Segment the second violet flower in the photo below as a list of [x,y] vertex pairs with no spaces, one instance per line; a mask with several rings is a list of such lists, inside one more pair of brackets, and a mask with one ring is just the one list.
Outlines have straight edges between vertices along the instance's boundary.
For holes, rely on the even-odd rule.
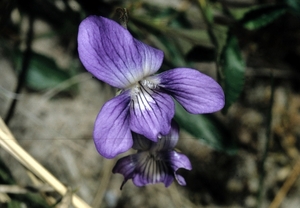
[[110,100],[103,106],[96,119],[94,127],[94,142],[99,153],[106,158],[113,158],[117,155],[126,151],[132,147],[133,143],[131,131],[138,133],[155,142],[163,135],[168,134],[171,128],[171,119],[174,117],[175,105],[172,97],[176,99],[188,112],[193,114],[210,113],[217,111],[223,108],[224,104],[224,94],[222,89],[217,82],[208,76],[203,74],[196,70],[187,68],[178,68],[166,71],[160,74],[152,75],[157,72],[161,65],[163,60],[163,52],[147,45],[133,38],[129,31],[125,29],[115,22],[104,17],[90,16],[81,22],[78,34],[78,50],[80,59],[85,68],[97,78],[121,90],[120,94]]
[[164,183],[166,187],[170,186],[174,179],[181,185],[186,185],[185,179],[181,175],[177,173],[177,170],[181,168],[188,170],[192,169],[190,161],[185,155],[174,150],[179,138],[179,128],[176,122],[172,121],[171,124],[171,129],[169,133],[161,137],[158,142],[154,142],[138,134],[132,133],[133,137],[133,149],[137,149],[137,153],[119,159],[113,169],[113,173],[119,173],[124,176],[124,180],[121,186],[121,190],[127,180],[132,179],[133,183],[137,186],[144,186],[149,184]]

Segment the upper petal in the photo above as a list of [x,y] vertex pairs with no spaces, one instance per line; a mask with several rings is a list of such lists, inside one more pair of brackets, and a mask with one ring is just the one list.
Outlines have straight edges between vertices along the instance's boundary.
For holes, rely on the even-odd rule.
[[203,74],[196,70],[187,68],[178,68],[166,71],[156,76],[160,79],[160,87],[162,87],[168,92],[189,112],[194,114],[209,113],[213,112],[218,111],[224,107],[224,93],[221,87],[217,82],[207,75]]
[[94,141],[97,149],[100,154],[104,157],[108,158],[112,158],[119,154],[124,152],[131,148],[133,142],[131,132],[129,128],[129,106],[130,98],[128,92],[125,92],[112,99],[105,103],[98,115],[95,122],[94,129]]
[[80,59],[85,68],[97,78],[115,87],[123,89],[145,77],[156,72],[161,65],[163,58],[163,52],[157,49],[155,49],[133,38],[129,32],[117,23],[104,17],[93,16],[89,16],[80,23],[78,34],[78,51]]
[[167,150],[171,150],[174,148],[178,141],[179,137],[179,127],[177,123],[173,120],[172,120],[171,124],[171,128],[169,133],[166,135],[161,136],[161,138],[159,138],[157,142],[152,142],[152,146],[150,151],[155,152],[157,152]]
[[133,142],[133,144],[132,148],[136,150],[139,150],[146,151],[150,149],[153,142],[142,135],[138,134],[134,132],[132,132]]
[[169,95],[147,89],[141,89],[141,91],[132,97],[130,108],[130,126],[131,130],[137,133],[142,135],[151,140],[156,142],[161,135],[165,135],[169,133],[171,126],[171,120],[174,115],[174,103],[172,99]]

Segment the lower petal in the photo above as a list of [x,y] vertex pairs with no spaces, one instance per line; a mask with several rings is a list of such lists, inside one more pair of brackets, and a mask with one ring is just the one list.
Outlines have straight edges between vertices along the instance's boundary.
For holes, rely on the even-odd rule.
[[170,130],[171,126],[171,120],[174,115],[174,102],[170,96],[156,91],[148,91],[144,90],[139,93],[132,98],[130,110],[130,126],[131,130],[146,137],[151,140],[156,142],[159,136],[168,134]]
[[148,184],[164,183],[167,188],[172,182],[173,182],[174,178],[172,170],[167,165],[164,161],[157,160],[152,158],[148,158],[142,162],[140,161],[137,165],[136,169],[136,173],[133,177],[133,183],[137,186],[144,186]]
[[195,114],[206,113],[210,113],[215,112],[221,110],[224,106],[224,93],[221,87],[217,82],[207,75],[203,74],[196,70],[187,68],[178,68],[166,71],[156,76],[160,79],[160,87],[164,88],[167,92],[171,94],[188,112]]
[[124,152],[131,148],[133,142],[131,132],[129,126],[129,109],[130,97],[127,91],[121,94],[105,103],[98,115],[95,122],[94,129],[94,141],[97,149],[100,154],[104,157],[109,158],[113,158],[119,154]]
[[185,186],[186,184],[186,182],[184,178],[180,175],[175,172],[174,174],[175,176],[176,181],[180,184],[178,185]]

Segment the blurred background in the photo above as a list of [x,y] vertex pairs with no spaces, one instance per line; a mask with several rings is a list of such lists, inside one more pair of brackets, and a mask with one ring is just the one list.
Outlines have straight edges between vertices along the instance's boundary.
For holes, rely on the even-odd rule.
[[[300,203],[300,159],[299,155],[300,141],[300,75],[299,71],[300,49],[300,3],[296,0],[168,0],[137,0],[127,1],[109,0],[0,0],[0,115],[23,148],[62,182],[68,189],[68,193],[63,197],[46,184],[41,187],[34,176],[17,161],[15,157],[0,146],[0,207],[18,208],[31,207],[72,207],[70,196],[74,193],[78,195],[92,207],[238,207],[279,207],[298,208]],[[223,110],[212,115],[190,115],[177,105],[175,119],[181,126],[180,140],[176,148],[190,158],[193,167],[191,171],[180,170],[188,184],[183,188],[174,182],[168,189],[161,184],[138,188],[129,180],[120,192],[123,175],[112,175],[111,170],[118,158],[110,160],[102,158],[95,149],[92,137],[93,123],[102,105],[115,95],[116,90],[94,78],[85,71],[78,58],[77,47],[78,24],[88,15],[98,15],[120,21],[120,13],[116,13],[117,8],[126,8],[129,18],[128,29],[134,37],[163,51],[165,56],[161,71],[179,67],[194,68],[212,77],[220,83],[226,95],[226,104]]]

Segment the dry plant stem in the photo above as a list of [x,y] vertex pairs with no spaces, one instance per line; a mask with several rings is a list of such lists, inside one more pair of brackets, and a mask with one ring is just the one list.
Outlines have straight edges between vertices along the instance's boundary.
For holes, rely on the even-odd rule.
[[[27,174],[34,185],[35,186],[45,186],[46,184],[38,178],[37,177],[37,176],[33,174],[33,173],[28,170],[27,169]],[[45,199],[47,203],[51,205],[56,203],[57,200],[53,197],[49,195],[48,195],[44,192],[40,192],[41,196]],[[53,191],[55,190],[52,187]],[[49,186],[48,183],[47,185]]]
[[[42,186],[45,184],[27,169],[27,174],[33,183],[34,185],[38,186]],[[0,120],[0,129],[2,129],[11,139],[15,140],[14,136],[12,134],[8,128],[5,124],[1,118]],[[57,201],[52,197],[50,196],[46,196],[43,192],[42,194],[47,202],[50,204],[53,204]],[[22,158],[16,158],[19,157],[12,152],[10,152],[12,156],[19,160]],[[1,144],[0,146],[1,148]]]
[[269,207],[270,208],[278,208],[284,199],[290,189],[293,185],[300,174],[300,159],[299,157],[297,161],[295,164],[291,173],[284,183],[280,189],[277,193],[275,197]]
[[7,203],[11,201],[11,198],[5,193],[0,193],[0,204],[3,203]]
[[0,185],[0,193],[6,193],[19,194],[23,194],[34,191],[35,192],[50,192],[54,191],[52,187],[47,186],[33,187],[21,187],[17,185],[9,185],[4,184]]
[[0,129],[11,138],[14,140],[15,140],[15,139],[12,134],[11,132],[4,122],[0,116]]
[[[9,133],[5,133],[5,132],[1,127],[0,132],[0,146],[1,146],[7,151],[11,154],[23,165],[29,170],[42,180],[46,182],[51,186],[60,194],[63,196],[67,193],[67,188],[49,172],[42,166],[31,156],[17,143],[13,136]],[[72,202],[75,207],[82,208],[90,208],[90,206],[80,198],[76,195],[74,194],[72,197]],[[1,122],[2,124],[2,118],[1,120],[0,118]]]

